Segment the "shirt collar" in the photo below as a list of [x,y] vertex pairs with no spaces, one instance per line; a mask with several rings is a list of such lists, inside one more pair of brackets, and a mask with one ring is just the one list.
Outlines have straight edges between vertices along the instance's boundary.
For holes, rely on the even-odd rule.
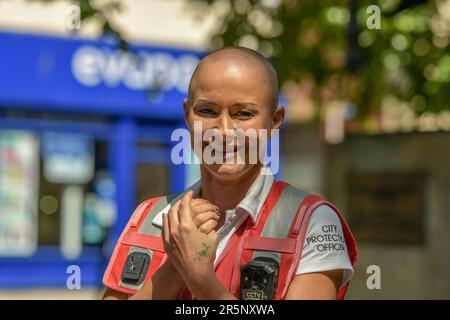
[[[265,201],[270,191],[274,179],[273,175],[267,167],[262,167],[259,176],[255,180],[249,189],[246,195],[235,208],[236,210],[240,209],[249,214],[253,222],[256,223],[258,216]],[[156,226],[162,227],[163,216],[169,211],[171,204],[169,203],[161,212],[156,215],[152,222]],[[192,190],[194,193],[194,197],[199,195],[201,188],[201,180],[199,180],[192,185],[172,202],[174,202],[181,198],[188,190]]]
[[263,167],[259,175],[255,180],[249,189],[246,195],[237,206],[236,208],[239,208],[243,210],[251,216],[253,223],[256,223],[258,216],[271,188],[274,178],[270,171],[264,172],[268,168]]

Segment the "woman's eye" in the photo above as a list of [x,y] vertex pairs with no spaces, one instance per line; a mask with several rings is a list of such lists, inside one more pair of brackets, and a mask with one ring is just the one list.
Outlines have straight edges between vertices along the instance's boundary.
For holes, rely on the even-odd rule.
[[205,115],[215,115],[215,111],[211,109],[205,108],[204,109],[200,109],[199,112],[200,114]]
[[248,111],[239,111],[237,114],[239,117],[248,118],[252,117],[253,115],[253,113]]

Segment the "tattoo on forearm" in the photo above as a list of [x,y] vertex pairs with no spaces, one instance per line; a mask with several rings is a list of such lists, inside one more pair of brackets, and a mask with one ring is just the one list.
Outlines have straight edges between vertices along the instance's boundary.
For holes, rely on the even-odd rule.
[[208,249],[211,247],[205,243],[202,243],[203,247],[202,249],[201,249],[197,252],[194,260],[201,260],[202,258],[207,256]]

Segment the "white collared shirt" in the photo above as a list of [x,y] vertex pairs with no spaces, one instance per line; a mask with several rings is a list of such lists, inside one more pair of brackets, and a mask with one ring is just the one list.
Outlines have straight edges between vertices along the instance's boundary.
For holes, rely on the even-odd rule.
[[[350,280],[353,275],[353,269],[348,254],[340,220],[334,211],[329,206],[323,205],[315,209],[312,215],[308,226],[303,250],[301,260],[296,273],[297,275],[306,273],[317,272],[321,272],[339,269],[344,269],[343,280],[341,286]],[[226,210],[224,225],[218,230],[219,242],[216,254],[215,264],[231,238],[250,214],[254,223],[259,212],[270,191],[274,178],[272,174],[260,174],[249,189],[245,197],[234,209]],[[167,205],[153,220],[153,224],[162,228],[163,215],[169,211],[171,205]],[[194,193],[194,198],[200,193],[201,185],[201,180],[189,187]]]

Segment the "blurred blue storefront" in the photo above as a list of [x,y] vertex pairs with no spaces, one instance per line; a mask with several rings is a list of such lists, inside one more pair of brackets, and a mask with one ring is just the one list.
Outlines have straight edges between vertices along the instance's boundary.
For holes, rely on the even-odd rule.
[[175,165],[170,161],[171,135],[173,130],[184,126],[182,103],[187,94],[188,81],[202,53],[171,48],[132,46],[128,52],[120,51],[117,45],[106,40],[95,41],[0,32],[0,288],[65,287],[71,265],[80,266],[82,287],[99,286],[106,263],[114,245],[133,210],[140,201],[155,195],[181,191],[189,182],[190,170],[181,165]]

